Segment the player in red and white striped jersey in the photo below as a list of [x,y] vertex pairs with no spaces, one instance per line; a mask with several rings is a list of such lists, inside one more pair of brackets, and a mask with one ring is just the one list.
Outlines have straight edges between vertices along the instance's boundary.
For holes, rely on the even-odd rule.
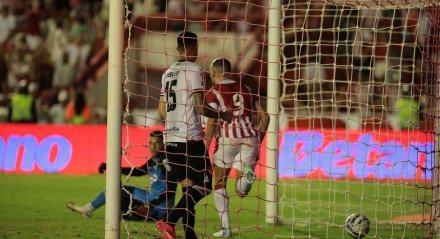
[[211,107],[225,112],[228,108],[233,110],[233,114],[234,116],[231,122],[220,121],[221,125],[218,133],[220,137],[231,138],[245,138],[256,137],[257,134],[252,124],[253,112],[253,104],[254,98],[249,87],[231,79],[224,79],[221,83],[214,85],[207,94],[206,97],[207,102]]
[[267,129],[269,118],[260,103],[259,97],[253,94],[248,86],[230,78],[231,66],[230,62],[226,59],[222,58],[217,58],[211,63],[210,70],[210,75],[214,85],[205,95],[205,104],[221,112],[225,112],[232,109],[233,117],[231,122],[227,122],[220,119],[209,118],[207,122],[206,135],[206,146],[209,149],[213,136],[217,137],[217,143],[213,161],[215,188],[214,198],[217,210],[221,220],[222,226],[221,230],[213,234],[213,237],[232,237],[229,222],[229,200],[226,188],[228,175],[233,167],[236,171],[237,179],[236,190],[238,194],[243,197],[248,194],[255,179],[254,169],[258,157],[259,149],[259,145]]

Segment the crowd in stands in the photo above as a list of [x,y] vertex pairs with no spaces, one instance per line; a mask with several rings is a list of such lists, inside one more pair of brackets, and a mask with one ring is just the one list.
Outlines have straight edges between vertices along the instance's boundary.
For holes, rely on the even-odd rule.
[[[31,119],[14,120],[16,122],[57,123],[70,123],[79,122],[72,117],[68,118],[66,112],[76,99],[77,92],[86,93],[89,84],[79,77],[88,64],[95,53],[106,46],[106,39],[108,20],[108,0],[0,0],[0,122],[14,121],[11,117],[12,98],[17,94],[22,94],[25,86],[28,97],[32,98],[32,107],[28,107],[31,112],[34,106],[36,116]],[[223,16],[227,11],[236,18],[245,13],[242,8],[245,3],[227,7],[227,3],[213,1],[208,4],[204,1],[160,0],[127,0],[125,2],[129,10],[129,18],[151,14],[182,15],[182,10],[196,17],[207,12]],[[105,118],[101,112],[105,112],[105,106],[99,105],[95,106],[89,96],[84,99],[88,114],[81,122],[86,123],[105,123]],[[169,31],[180,31],[184,27],[179,23],[170,24]],[[12,106],[26,108],[23,104],[24,99]],[[218,29],[222,28],[221,24],[214,23],[210,26]],[[64,111],[64,117],[60,117],[60,111]],[[26,97],[14,97],[23,99]]]
[[[283,25],[285,47],[282,52],[286,67],[282,76],[282,114],[286,116],[288,125],[305,115],[318,117],[343,118],[348,128],[361,128],[365,121],[371,120],[378,125],[384,123],[384,128],[418,128],[419,113],[431,107],[426,95],[434,95],[428,91],[429,81],[435,77],[424,73],[423,62],[430,56],[422,55],[429,33],[426,12],[417,9],[395,10],[363,10],[325,6],[315,1],[284,1],[285,15]],[[18,90],[26,83],[28,96],[33,98],[36,116],[30,122],[47,123],[105,123],[103,106],[93,105],[93,101],[86,97],[87,83],[77,79],[78,72],[87,67],[91,57],[99,50],[105,47],[108,19],[108,0],[0,0],[0,122],[11,120],[9,107],[15,94],[20,94]],[[179,31],[187,27],[192,30],[225,31],[253,31],[264,30],[264,17],[256,18],[251,13],[264,12],[263,0],[245,1],[234,1],[234,5],[221,1],[143,0],[126,0],[131,15],[150,16],[154,20],[165,19],[156,16],[165,13],[169,16],[183,16],[193,19],[186,23],[178,17],[166,19],[167,24],[159,24],[167,31]],[[404,108],[411,104],[413,117],[418,112],[412,125],[400,126],[396,114],[397,105]],[[260,64],[252,67],[259,72],[245,72],[245,75],[264,75],[267,65],[261,59],[266,50],[267,38],[257,33],[261,38],[255,44],[261,44],[262,55],[254,60]],[[258,88],[264,89],[265,83],[258,82]],[[345,115],[358,114],[356,119]],[[201,22],[197,15],[205,19]]]
[[[283,52],[287,67],[283,75],[282,108],[285,127],[307,127],[322,128],[339,126],[357,129],[365,128],[388,129],[420,129],[420,120],[428,121],[429,127],[423,129],[432,130],[434,118],[423,118],[429,108],[434,106],[427,97],[433,96],[431,88],[435,81],[435,70],[426,67],[436,61],[434,54],[430,55],[430,37],[434,33],[429,31],[428,11],[419,9],[367,9],[345,8],[338,6],[324,5],[320,2],[300,1],[285,4],[287,12],[283,22],[286,42]],[[310,115],[321,119],[316,121],[310,119]],[[326,124],[324,119],[329,119]]]
[[[86,67],[92,55],[106,44],[107,21],[106,9],[103,9],[103,0],[25,0],[21,1],[11,0],[0,0],[0,122],[66,123],[103,123],[103,118],[94,114],[93,103],[88,101],[84,95],[88,85],[75,79],[77,73]],[[11,114],[18,111],[25,112],[22,116]]]

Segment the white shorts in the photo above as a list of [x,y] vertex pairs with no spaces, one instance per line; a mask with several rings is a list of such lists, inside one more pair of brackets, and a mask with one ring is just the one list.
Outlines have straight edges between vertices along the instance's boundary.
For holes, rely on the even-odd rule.
[[254,170],[256,161],[259,151],[259,143],[258,138],[254,137],[248,138],[227,138],[219,137],[217,141],[216,149],[214,153],[214,158],[213,163],[217,166],[223,168],[233,168],[242,171],[242,165],[245,164],[251,166]]

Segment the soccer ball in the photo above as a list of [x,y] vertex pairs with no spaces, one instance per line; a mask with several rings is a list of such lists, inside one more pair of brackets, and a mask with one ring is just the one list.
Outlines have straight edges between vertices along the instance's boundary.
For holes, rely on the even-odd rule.
[[345,231],[353,238],[361,238],[368,234],[370,228],[370,224],[369,219],[364,215],[359,213],[355,213],[350,215],[346,218],[345,225]]

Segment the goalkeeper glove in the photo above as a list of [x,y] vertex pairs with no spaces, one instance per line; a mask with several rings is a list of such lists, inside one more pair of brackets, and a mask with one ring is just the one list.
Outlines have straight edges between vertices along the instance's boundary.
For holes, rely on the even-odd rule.
[[103,171],[106,171],[106,163],[101,163],[98,168],[98,172],[101,174],[105,172]]

